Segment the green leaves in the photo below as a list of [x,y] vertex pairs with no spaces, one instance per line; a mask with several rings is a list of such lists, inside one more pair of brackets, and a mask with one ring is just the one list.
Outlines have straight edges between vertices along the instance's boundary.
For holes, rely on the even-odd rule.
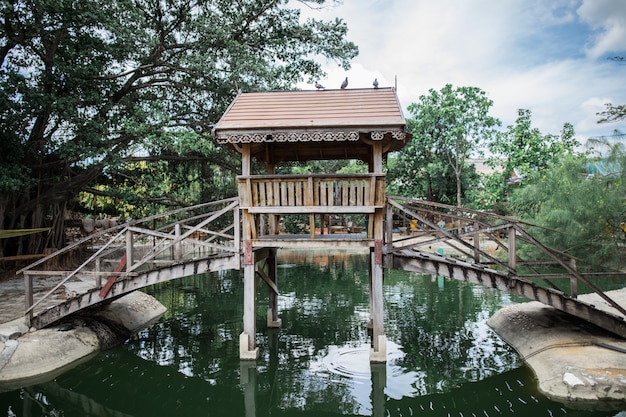
[[[623,150],[619,158],[620,175],[589,175],[587,164],[594,161],[584,156],[564,155],[559,162],[532,176],[523,187],[514,189],[509,202],[509,209],[513,210],[520,218],[533,223],[564,232],[560,234],[539,229],[535,232],[542,243],[573,255],[596,267],[609,265],[620,267],[624,254],[621,246],[625,235],[620,225],[626,221],[624,199],[626,192],[626,184],[624,170],[626,160]],[[595,163],[607,163],[605,159]]]
[[[116,199],[110,208],[123,207],[120,201],[138,194],[153,202],[163,201],[169,204],[184,204],[233,192],[232,181],[224,180],[238,164],[230,151],[217,149],[211,141],[210,131],[239,90],[252,91],[293,87],[300,79],[320,77],[322,70],[315,58],[324,57],[346,67],[359,50],[345,39],[347,28],[342,20],[300,22],[299,10],[290,8],[287,2],[276,0],[201,0],[114,0],[105,2],[52,0],[16,0],[0,2],[0,133],[15,149],[12,169],[2,170],[2,201],[13,210],[0,219],[0,228],[15,221],[12,216],[25,216],[37,204],[45,208],[63,198],[76,196],[82,190],[93,194],[95,201],[108,193]],[[43,189],[64,191],[62,196],[47,193]],[[141,177],[141,186],[127,179],[134,176]],[[44,179],[47,187],[31,186]],[[136,185],[142,192],[132,194]],[[136,166],[140,158],[146,165]]]
[[[476,87],[454,87],[448,84],[439,91],[431,89],[428,95],[421,96],[419,102],[411,104],[408,109],[412,116],[407,125],[413,134],[413,141],[399,154],[397,166],[401,169],[395,179],[403,186],[415,192],[421,188],[415,183],[428,178],[427,194],[428,198],[436,198],[441,201],[447,193],[435,192],[433,179],[439,177],[455,185],[455,204],[462,206],[463,188],[463,173],[466,168],[466,160],[470,155],[480,153],[482,146],[496,135],[495,127],[500,125],[500,121],[488,114],[493,103],[482,90]],[[439,168],[432,163],[444,164]],[[445,171],[445,176],[435,173]],[[424,195],[410,195],[418,198]],[[443,189],[448,188],[443,186],[436,188]]]
[[523,175],[530,175],[535,171],[539,171],[549,167],[560,160],[565,155],[573,153],[579,144],[575,137],[575,133],[572,125],[566,122],[560,136],[542,134],[538,129],[531,127],[531,110],[520,109],[515,124],[507,127],[506,131],[499,135],[490,143],[489,148],[491,153],[490,162],[491,166],[501,166],[504,171],[504,175],[508,177],[515,169]]

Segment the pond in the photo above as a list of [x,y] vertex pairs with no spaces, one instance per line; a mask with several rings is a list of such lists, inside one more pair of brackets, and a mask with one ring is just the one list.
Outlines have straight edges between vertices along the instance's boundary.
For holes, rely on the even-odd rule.
[[526,301],[497,291],[447,279],[406,272],[385,270],[384,293],[388,364],[369,365],[368,255],[364,252],[332,251],[278,251],[279,305],[282,329],[266,329],[267,288],[260,284],[257,296],[257,343],[261,354],[256,362],[239,362],[239,335],[242,330],[243,300],[242,273],[235,271],[190,277],[146,289],[169,309],[160,321],[115,349],[109,350],[57,377],[52,381],[0,394],[0,416],[239,416],[254,417],[277,416],[499,416],[626,416],[618,410],[576,409],[547,399],[538,393],[533,375],[516,354],[485,323],[502,306]]

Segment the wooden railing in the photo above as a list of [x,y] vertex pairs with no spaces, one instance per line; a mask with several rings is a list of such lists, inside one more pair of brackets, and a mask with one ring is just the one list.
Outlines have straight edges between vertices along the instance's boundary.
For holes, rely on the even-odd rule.
[[[600,279],[624,277],[624,271],[608,271],[593,273],[577,271],[577,259],[568,254],[546,246],[534,237],[521,226],[540,228],[540,226],[492,213],[426,201],[397,196],[388,196],[387,220],[392,219],[395,211],[397,218],[402,218],[410,225],[412,220],[416,219],[414,229],[401,238],[393,239],[393,220],[387,222],[386,233],[388,254],[405,250],[438,245],[449,247],[459,255],[473,260],[474,265],[479,264],[505,272],[510,276],[523,280],[542,280],[545,286],[561,292],[572,298],[577,298],[579,293],[578,284],[582,283],[624,316],[626,317],[626,309],[606,295],[595,283]],[[526,252],[533,254],[533,259],[521,259],[518,243],[528,246]],[[490,240],[492,251],[487,247]]]
[[[240,251],[240,222],[238,197],[227,199],[179,209],[137,220],[92,234],[18,271],[24,278],[26,307],[25,316],[29,327],[33,317],[34,309],[72,278],[80,276],[94,277],[94,287],[101,288],[100,297],[104,297],[115,281],[138,275],[140,271],[144,272],[175,263],[179,264],[218,255],[235,255],[238,262]],[[36,268],[79,247],[92,253],[80,266],[72,271],[60,270],[52,270],[48,267]],[[33,292],[33,279],[40,276],[55,276],[63,277],[57,285],[36,301]],[[108,279],[104,284],[102,278]]]
[[321,174],[319,175],[268,175],[238,176],[238,183],[241,208],[253,213],[285,214],[308,213],[372,213],[377,209],[383,208],[385,204],[385,174],[341,174],[331,175]]

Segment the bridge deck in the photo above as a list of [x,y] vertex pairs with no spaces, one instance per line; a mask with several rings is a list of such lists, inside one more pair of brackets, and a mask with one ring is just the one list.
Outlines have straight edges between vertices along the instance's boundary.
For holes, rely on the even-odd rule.
[[525,297],[531,300],[538,301],[603,328],[619,336],[626,338],[626,323],[623,316],[615,308],[598,296],[591,298],[597,300],[594,304],[585,301],[581,298],[573,298],[558,290],[540,286],[533,282],[523,279],[477,264],[465,262],[431,253],[405,250],[391,255],[389,262],[396,269],[442,276],[496,289]]
[[[559,252],[545,247],[521,228],[518,221],[493,215],[420,201],[390,197],[387,203],[385,241],[373,239],[364,233],[342,233],[295,235],[286,234],[264,235],[259,233],[248,244],[250,249],[246,251],[241,242],[242,229],[237,198],[209,203],[140,220],[98,233],[45,258],[20,271],[24,275],[26,292],[26,318],[30,325],[39,328],[83,309],[105,302],[146,286],[190,275],[254,265],[274,248],[297,248],[326,247],[330,250],[338,248],[369,248],[380,255],[375,262],[382,262],[386,267],[444,276],[505,291],[547,304],[626,338],[626,304],[611,299],[594,285],[591,278],[597,275],[577,272],[574,260]],[[94,255],[73,272],[36,271],[35,267],[73,247],[84,245],[90,238]],[[46,297],[56,292],[61,284],[79,274],[92,274],[95,278],[95,287],[41,312]],[[47,275],[64,275],[64,280],[37,302],[33,302],[32,280]],[[518,241],[539,248],[544,254],[544,260],[523,261],[515,249]],[[578,298],[577,282],[582,282],[596,293],[597,301],[589,302]],[[561,268],[561,273],[542,274],[536,267],[545,263]],[[150,229],[157,218],[169,219],[177,216],[177,221],[154,230]],[[258,275],[278,294],[270,274],[255,268]],[[434,253],[440,246],[454,251],[455,258]],[[400,227],[404,232],[401,236],[391,230]],[[569,292],[564,291],[564,282],[569,284]],[[551,279],[561,279],[557,287]],[[102,277],[108,280],[108,284],[102,284]],[[491,215],[493,222],[486,221]],[[520,273],[522,266],[526,275]]]

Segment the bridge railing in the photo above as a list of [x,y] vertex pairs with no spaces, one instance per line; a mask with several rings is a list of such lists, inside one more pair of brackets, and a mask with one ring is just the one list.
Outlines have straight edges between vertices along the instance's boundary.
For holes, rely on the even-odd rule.
[[307,175],[262,175],[238,176],[239,194],[242,208],[252,213],[286,214],[303,213],[371,213],[376,208],[382,208],[385,204],[385,176],[381,174],[311,174]]
[[[123,224],[89,235],[42,259],[18,271],[24,277],[25,297],[25,317],[29,325],[35,309],[73,278],[84,277],[93,277],[93,284],[100,289],[100,296],[104,297],[115,281],[164,266],[212,256],[229,255],[239,258],[240,248],[240,228],[239,201],[237,197],[175,210]],[[51,270],[50,265],[61,264],[55,260],[77,249],[90,254],[75,270]],[[58,284],[44,295],[35,301],[33,290],[33,280],[39,276],[55,276],[62,278]],[[40,271],[38,267],[46,267]]]
[[[470,259],[476,264],[480,264],[503,271],[515,278],[542,281],[546,286],[568,294],[571,298],[577,298],[579,293],[579,282],[584,284],[622,314],[626,317],[626,310],[608,296],[593,282],[594,278],[602,277],[625,276],[622,272],[594,273],[585,273],[577,271],[577,258],[544,245],[522,226],[540,227],[526,222],[491,213],[426,201],[394,196],[388,196],[386,239],[388,253],[438,245],[451,249],[455,255]],[[521,258],[519,248],[520,244],[533,246],[538,259],[526,260]],[[393,228],[402,230],[404,236],[393,239]],[[567,280],[567,285],[557,285],[553,280]],[[546,272],[546,268],[550,268],[551,272]],[[400,227],[396,222],[405,225]],[[553,229],[553,233],[561,233]]]

